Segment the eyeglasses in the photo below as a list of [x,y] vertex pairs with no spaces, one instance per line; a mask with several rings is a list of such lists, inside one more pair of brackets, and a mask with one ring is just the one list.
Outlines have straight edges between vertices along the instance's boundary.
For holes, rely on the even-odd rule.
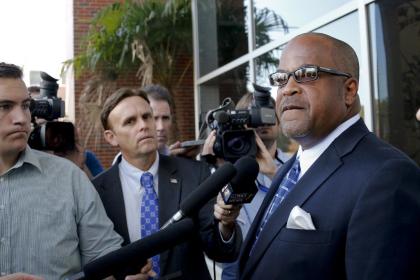
[[270,85],[275,86],[282,87],[286,85],[290,77],[292,74],[296,82],[301,83],[312,81],[319,79],[319,72],[322,72],[338,76],[344,76],[348,78],[352,78],[351,74],[339,71],[334,69],[312,65],[307,65],[299,68],[292,72],[288,72],[280,70],[276,72],[269,75]]

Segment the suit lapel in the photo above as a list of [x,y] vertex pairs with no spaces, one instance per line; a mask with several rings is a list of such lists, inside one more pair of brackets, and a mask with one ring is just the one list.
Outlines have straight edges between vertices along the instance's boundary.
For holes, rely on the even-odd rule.
[[[246,264],[241,263],[241,267],[245,266],[241,278],[246,277],[247,274],[252,271],[254,267],[259,261],[276,236],[285,225],[292,208],[297,205],[302,206],[309,198],[342,164],[341,157],[352,151],[356,145],[368,131],[362,120],[359,120],[356,124],[351,127],[341,134],[322,154],[298,182],[294,188],[271,216],[264,229],[261,233],[253,251],[253,255]],[[294,161],[295,156],[279,170],[279,176],[276,176],[276,180],[273,180],[273,186],[268,194],[269,199],[265,199],[260,211],[254,221],[252,228],[252,234],[249,234],[246,243],[246,249],[240,259],[246,259],[249,254],[250,247],[254,241],[256,229],[259,225],[263,216],[275,193],[279,184],[291,166]]]
[[[285,175],[291,167],[296,157],[296,155],[293,157],[283,165],[281,167],[277,172],[274,178],[273,178],[271,186],[257,213],[253,221],[261,221],[265,213],[265,211],[272,199],[277,190],[277,187],[280,183]],[[253,222],[249,230],[246,238],[244,242],[244,246],[240,258],[240,262],[242,259],[242,257],[247,258],[255,238],[256,232],[259,227],[260,222]]]
[[[179,207],[180,202],[181,186],[181,180],[177,172],[176,164],[172,158],[163,155],[159,155],[158,181],[159,187],[158,191],[159,203],[159,222],[161,226],[175,214]],[[165,272],[166,260],[168,259],[169,249],[161,254],[160,258],[161,262],[160,266],[162,272]]]
[[111,201],[107,207],[108,211],[108,216],[112,218],[116,231],[120,233],[124,240],[124,244],[129,244],[130,240],[128,230],[126,215],[125,210],[125,206],[121,183],[119,173],[118,163],[115,163],[109,170],[108,178],[108,183],[104,184],[105,188],[106,201]]

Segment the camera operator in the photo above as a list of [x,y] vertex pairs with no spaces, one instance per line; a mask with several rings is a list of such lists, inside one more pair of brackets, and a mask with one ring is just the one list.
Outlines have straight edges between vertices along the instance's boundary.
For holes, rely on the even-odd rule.
[[30,98],[35,99],[39,97],[40,95],[40,86],[35,85],[33,86],[29,86],[28,89],[28,93],[29,91]]
[[40,86],[33,86],[28,88],[29,93],[32,100],[30,109],[32,116],[33,129],[28,140],[28,144],[32,148],[50,153],[70,160],[78,166],[91,178],[104,170],[100,163],[92,152],[84,149],[80,143],[77,130],[71,122],[56,121],[65,115],[64,108],[64,101],[57,97],[58,87],[57,79],[50,76],[46,72],[41,72],[41,81]]
[[[276,121],[275,125],[266,126],[262,126],[255,128],[255,134],[257,149],[256,159],[259,165],[260,171],[257,178],[256,183],[258,191],[250,203],[243,204],[239,215],[237,221],[241,228],[244,239],[260,206],[271,184],[271,180],[277,170],[283,163],[289,159],[289,156],[282,151],[277,146],[277,141],[280,131],[279,121],[276,115]],[[206,139],[201,155],[208,159],[213,163],[219,164],[224,160],[220,158],[216,158],[213,149],[216,138],[216,132],[214,129]],[[222,280],[237,279],[237,262],[232,263],[223,263]],[[237,110],[246,109],[250,109],[252,103],[253,97],[252,93],[247,93],[239,100],[235,108]],[[273,105],[276,102],[270,96],[270,101]]]

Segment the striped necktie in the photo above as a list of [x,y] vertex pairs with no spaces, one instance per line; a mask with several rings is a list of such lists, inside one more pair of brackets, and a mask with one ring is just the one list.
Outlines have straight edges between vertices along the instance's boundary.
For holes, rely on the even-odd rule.
[[265,213],[264,218],[260,224],[260,226],[257,231],[253,245],[250,253],[252,252],[255,245],[256,244],[260,234],[271,216],[275,211],[288,194],[293,188],[296,184],[298,180],[300,172],[300,163],[298,159],[296,159],[288,173],[283,179],[278,188],[277,191],[270,204],[267,211]]

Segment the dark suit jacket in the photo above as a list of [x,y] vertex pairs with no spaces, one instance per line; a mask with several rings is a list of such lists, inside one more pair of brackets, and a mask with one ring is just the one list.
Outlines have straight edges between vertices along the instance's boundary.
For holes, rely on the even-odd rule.
[[[324,152],[303,176],[273,214],[261,233],[251,255],[250,250],[255,238],[255,232],[278,187],[271,187],[252,225],[239,258],[240,279],[321,279],[325,280],[350,279],[420,279],[420,169],[416,164],[398,150],[380,140],[366,128],[361,119],[339,136]],[[290,211],[296,205],[310,213],[316,230],[312,231],[285,228]],[[295,156],[281,168],[273,179],[273,186],[278,186],[294,161]]]
[[[213,207],[215,198],[204,206],[194,218],[198,233],[188,242],[179,245],[161,254],[160,261],[161,274],[162,279],[211,279],[203,255],[203,250],[211,258],[217,261],[234,261],[239,253],[242,238],[238,226],[233,242],[229,245],[222,242],[213,214]],[[176,213],[182,200],[210,175],[208,165],[179,157],[171,157],[160,155],[158,171],[159,189],[158,193],[159,199],[159,221],[161,226]],[[113,222],[116,230],[124,239],[124,246],[130,242],[127,225],[124,201],[117,162],[108,170],[94,178],[93,182],[101,198],[108,216]]]

